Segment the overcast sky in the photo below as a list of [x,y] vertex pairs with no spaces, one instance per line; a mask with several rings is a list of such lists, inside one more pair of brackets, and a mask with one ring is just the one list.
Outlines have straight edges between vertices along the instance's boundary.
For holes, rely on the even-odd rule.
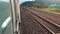
[[27,1],[35,1],[33,0],[19,0],[20,4]]

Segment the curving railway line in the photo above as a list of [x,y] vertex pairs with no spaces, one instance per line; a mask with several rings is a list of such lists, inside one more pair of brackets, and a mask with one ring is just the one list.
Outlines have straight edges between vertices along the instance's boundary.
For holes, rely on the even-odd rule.
[[[54,21],[54,19],[53,19],[53,23],[51,23],[52,22],[52,20],[51,20],[52,18],[55,18],[55,16],[52,17],[52,15],[49,15],[49,17],[48,17],[48,13],[45,13],[45,12],[39,12],[38,10],[35,10],[35,9],[28,9],[28,8],[23,8],[23,7],[21,7],[21,18],[22,20],[21,21],[23,22],[21,24],[22,27],[21,28],[22,29],[22,34],[60,34],[60,27],[58,26],[59,23],[58,23],[59,20],[57,19],[58,21],[57,22]],[[48,19],[48,18],[51,18],[51,19]],[[46,17],[43,17],[46,16]],[[47,14],[47,15],[46,15]],[[51,17],[50,17],[51,16]],[[47,17],[48,17],[48,18]],[[56,18],[57,18],[57,17]],[[59,17],[58,17],[59,18]],[[55,23],[55,24],[54,23]],[[58,24],[57,23],[58,23]],[[57,24],[57,25],[56,25]]]
[[45,12],[33,9],[24,8],[35,14],[47,20],[53,24],[59,27],[60,27],[60,22],[59,19],[60,21],[60,16],[53,14],[52,14]]

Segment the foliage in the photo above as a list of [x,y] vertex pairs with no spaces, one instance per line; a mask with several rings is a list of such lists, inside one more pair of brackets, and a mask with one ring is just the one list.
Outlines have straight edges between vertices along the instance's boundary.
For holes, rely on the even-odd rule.
[[33,5],[33,1],[29,1],[22,3],[21,6],[32,7]]
[[32,1],[28,1],[23,3],[22,2],[21,6],[32,7],[43,8],[47,8],[48,7],[50,3],[48,2],[40,2]]

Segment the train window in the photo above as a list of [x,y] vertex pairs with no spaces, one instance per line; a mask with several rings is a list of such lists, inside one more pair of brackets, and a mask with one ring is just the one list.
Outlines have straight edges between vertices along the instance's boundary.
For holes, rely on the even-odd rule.
[[10,1],[8,0],[0,0],[0,34],[12,34],[12,29],[11,24],[12,26],[11,22],[12,22],[11,14],[11,10],[10,7],[11,9],[10,5]]

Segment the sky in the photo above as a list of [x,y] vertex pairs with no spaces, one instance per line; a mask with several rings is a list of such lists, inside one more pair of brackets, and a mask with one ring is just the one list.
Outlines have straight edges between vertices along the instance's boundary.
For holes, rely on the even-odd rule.
[[20,4],[27,1],[35,1],[33,0],[19,0]]

